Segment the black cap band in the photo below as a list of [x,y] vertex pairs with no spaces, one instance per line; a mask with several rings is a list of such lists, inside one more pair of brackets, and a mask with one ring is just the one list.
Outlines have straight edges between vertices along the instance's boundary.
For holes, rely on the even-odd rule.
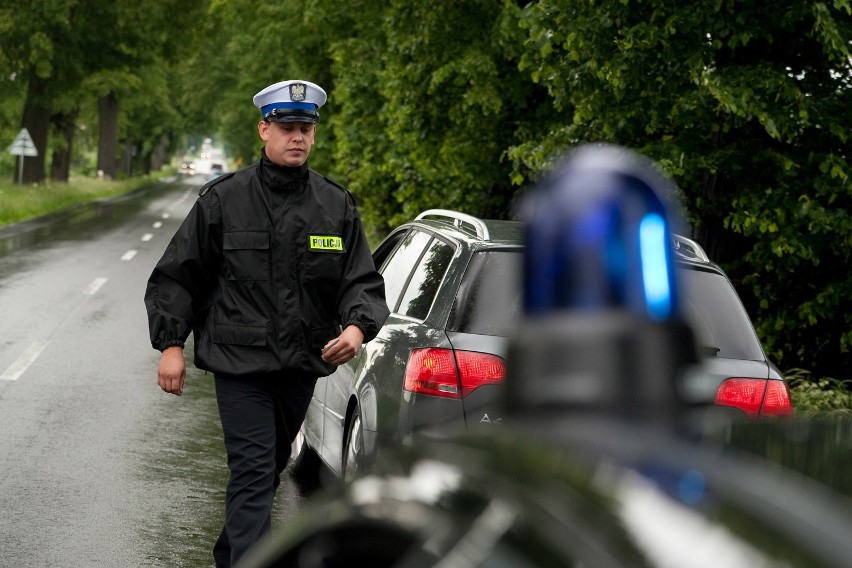
[[302,122],[317,123],[319,118],[319,112],[302,109],[293,109],[279,108],[271,111],[263,119],[270,122]]

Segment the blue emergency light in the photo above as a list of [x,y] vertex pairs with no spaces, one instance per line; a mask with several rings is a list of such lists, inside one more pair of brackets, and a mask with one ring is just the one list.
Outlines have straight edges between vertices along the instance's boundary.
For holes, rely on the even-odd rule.
[[526,238],[523,281],[525,314],[508,348],[504,404],[512,421],[527,421],[593,415],[639,421],[679,432],[690,408],[680,389],[682,373],[699,361],[693,333],[680,310],[672,233],[678,233],[680,216],[673,186],[645,158],[628,150],[608,145],[591,145],[580,148],[522,201],[519,216],[525,223]]
[[525,311],[529,317],[564,310],[591,311],[615,308],[660,321],[680,316],[673,253],[670,246],[672,230],[668,202],[672,187],[651,165],[639,156],[624,149],[605,145],[582,147],[523,203],[520,215],[528,227],[524,274]]

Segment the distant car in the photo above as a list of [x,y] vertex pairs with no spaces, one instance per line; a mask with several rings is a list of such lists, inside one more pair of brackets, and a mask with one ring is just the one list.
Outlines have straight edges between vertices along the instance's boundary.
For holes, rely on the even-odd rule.
[[[523,224],[512,221],[483,220],[453,211],[429,210],[391,232],[375,251],[374,260],[385,279],[387,299],[392,313],[377,337],[363,348],[360,354],[330,376],[319,379],[304,423],[293,449],[291,470],[296,477],[311,475],[318,464],[317,457],[335,474],[347,480],[385,449],[405,442],[421,429],[456,431],[503,422],[501,395],[507,347],[522,311]],[[675,235],[673,245],[685,297],[683,303],[706,358],[706,365],[686,382],[685,395],[690,403],[727,406],[740,415],[754,418],[792,413],[789,392],[782,376],[766,357],[749,318],[724,271],[709,260],[697,242]]]
[[183,175],[194,175],[196,172],[196,164],[191,161],[182,161],[180,167],[180,173]]
[[215,162],[211,163],[209,173],[207,177],[207,181],[211,181],[225,174],[229,173],[225,168],[225,166],[221,163]]

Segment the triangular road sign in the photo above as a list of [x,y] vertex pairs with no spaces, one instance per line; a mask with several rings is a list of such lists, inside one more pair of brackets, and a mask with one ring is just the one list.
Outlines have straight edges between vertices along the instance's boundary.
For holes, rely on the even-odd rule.
[[38,151],[27,129],[23,127],[9,149],[9,153],[13,155],[34,157],[38,156]]

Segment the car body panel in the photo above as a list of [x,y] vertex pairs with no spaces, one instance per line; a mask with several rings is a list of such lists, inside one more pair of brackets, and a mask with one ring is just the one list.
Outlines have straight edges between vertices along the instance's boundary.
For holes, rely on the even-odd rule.
[[[356,359],[340,367],[331,375],[323,379],[325,392],[316,392],[311,402],[304,428],[315,435],[308,437],[309,443],[334,473],[340,474],[350,416],[356,403],[360,410],[366,455],[372,454],[379,444],[375,433],[384,433],[386,437],[400,438],[400,409],[407,353],[412,349],[426,345],[449,345],[445,334],[427,328],[420,323],[392,314],[375,339],[365,345]],[[317,420],[323,421],[319,428]]]
[[339,367],[336,372],[328,377],[322,416],[322,450],[320,454],[324,461],[334,464],[342,459],[343,452],[344,428],[350,396],[349,389],[354,380],[356,368],[362,364],[364,353],[363,349],[355,359],[346,364]]
[[321,444],[323,424],[324,404],[326,389],[329,377],[320,377],[317,381],[315,387],[301,430],[308,444],[312,448],[319,448]]
[[[503,409],[502,396],[503,389],[501,385],[482,385],[461,400],[464,414],[464,423],[468,428],[491,424],[499,424],[502,420]],[[508,337],[448,332],[449,338],[454,350],[480,352],[496,355],[505,360],[509,342]],[[425,417],[420,423],[425,423]]]

